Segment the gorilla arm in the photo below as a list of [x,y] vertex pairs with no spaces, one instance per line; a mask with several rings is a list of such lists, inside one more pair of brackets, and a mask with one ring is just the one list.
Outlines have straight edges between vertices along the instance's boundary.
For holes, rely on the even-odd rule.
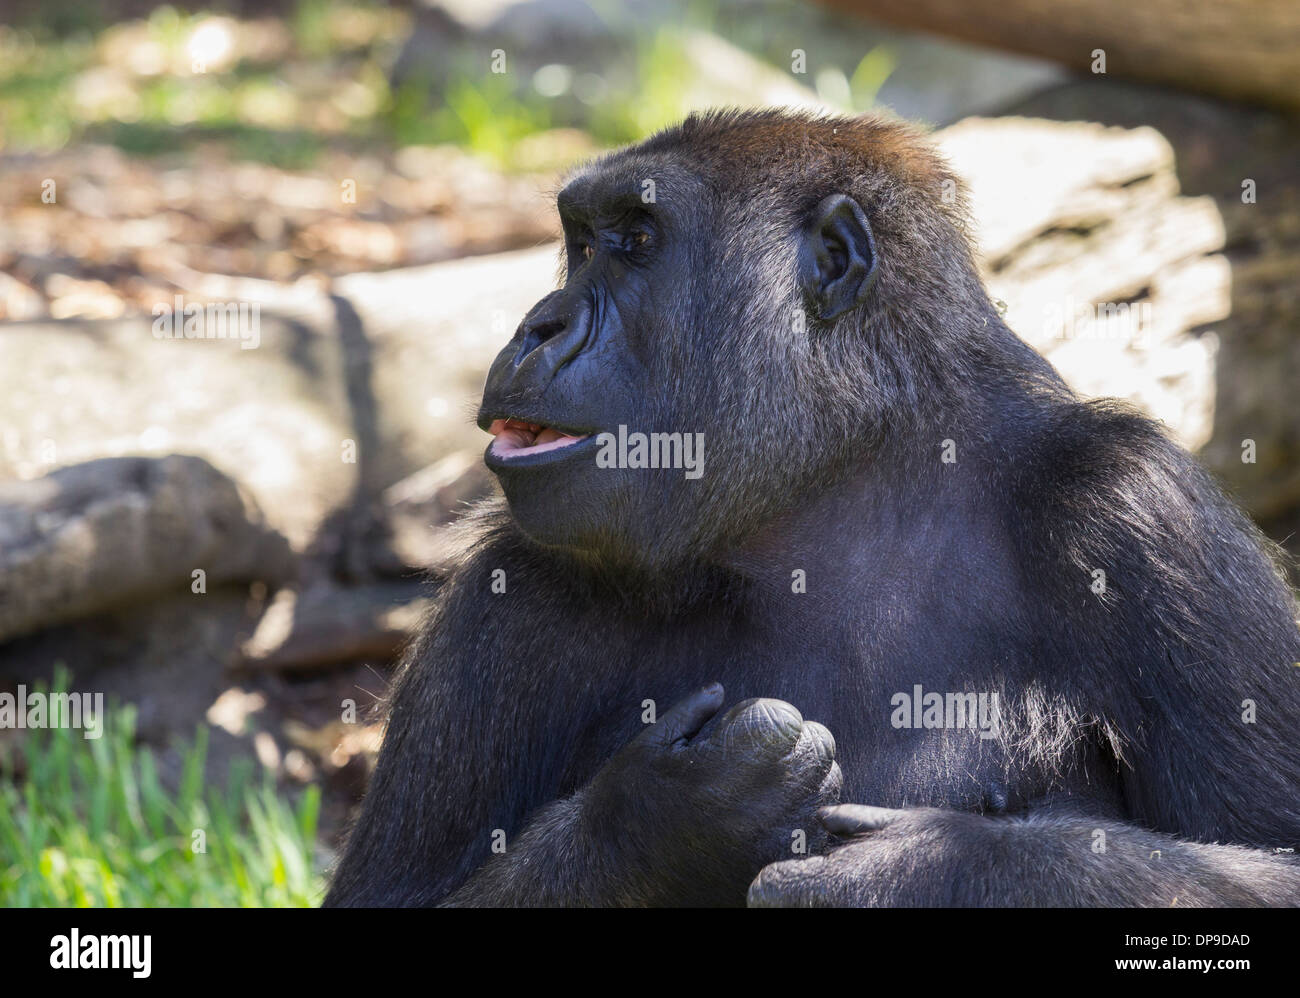
[[896,810],[846,804],[822,812],[827,829],[849,841],[824,856],[772,864],[762,871],[749,890],[750,907],[937,906],[1172,907],[1300,906],[1300,865],[1292,859],[1242,847],[1188,842],[1115,821],[1056,814],[1041,817],[1007,818],[936,809]]

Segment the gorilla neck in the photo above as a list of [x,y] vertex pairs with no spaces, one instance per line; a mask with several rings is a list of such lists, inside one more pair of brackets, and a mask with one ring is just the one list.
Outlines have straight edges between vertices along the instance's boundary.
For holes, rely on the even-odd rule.
[[[910,586],[932,584],[950,588],[949,579],[966,575],[976,578],[1000,570],[987,539],[1005,535],[1007,528],[990,496],[1003,492],[1002,480],[1015,468],[1017,457],[1003,442],[1031,438],[1034,426],[1053,408],[1064,389],[1049,377],[1045,394],[1035,372],[1028,378],[970,393],[963,411],[940,412],[889,433],[867,458],[848,469],[834,484],[805,496],[726,553],[723,563],[746,578],[757,591],[784,598],[791,594],[796,570],[805,573],[809,610],[833,610],[843,617],[846,609],[828,605],[844,593],[873,591],[893,577]],[[980,433],[962,433],[968,427],[980,427]]]
[[[882,560],[908,553],[899,551],[892,538],[906,534],[912,538],[933,536],[932,531],[917,531],[918,523],[929,521],[936,527],[963,507],[957,491],[936,483],[929,487],[903,476],[881,476],[881,468],[861,470],[801,504],[799,508],[774,518],[725,558],[728,564],[763,590],[789,593],[796,570],[819,577],[840,592],[858,591],[866,576],[878,571]],[[929,552],[917,551],[910,554],[924,561]]]

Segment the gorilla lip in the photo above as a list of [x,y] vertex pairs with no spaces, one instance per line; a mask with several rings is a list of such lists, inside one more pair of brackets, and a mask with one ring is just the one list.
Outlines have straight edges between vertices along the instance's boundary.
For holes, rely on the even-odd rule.
[[563,449],[588,438],[589,434],[570,434],[552,427],[515,418],[498,418],[491,422],[488,431],[494,438],[489,450],[490,455],[503,460],[525,457]]

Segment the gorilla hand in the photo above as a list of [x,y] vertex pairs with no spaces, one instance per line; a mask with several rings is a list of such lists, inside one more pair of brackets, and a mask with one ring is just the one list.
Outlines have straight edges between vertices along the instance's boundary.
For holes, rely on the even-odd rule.
[[816,814],[820,807],[838,802],[842,782],[831,733],[820,724],[805,721],[791,704],[771,699],[750,699],[734,706],[707,735],[699,732],[721,707],[724,689],[715,682],[677,704],[609,761],[583,794],[583,822],[589,835],[610,840],[612,866],[628,873],[626,902],[651,904],[670,899],[676,904],[711,903],[730,897],[742,904],[746,887],[764,865],[799,852],[812,851],[826,840]]
[[[776,862],[764,868],[750,886],[747,899],[749,907],[862,907],[899,903],[889,892],[897,888],[901,864],[907,862],[909,833],[920,830],[927,818],[939,819],[946,813],[927,809],[908,811],[849,804],[825,809],[817,815],[828,831],[849,841],[826,853],[803,860]],[[931,898],[930,904],[942,904],[941,899]],[[918,862],[921,871],[930,864]]]

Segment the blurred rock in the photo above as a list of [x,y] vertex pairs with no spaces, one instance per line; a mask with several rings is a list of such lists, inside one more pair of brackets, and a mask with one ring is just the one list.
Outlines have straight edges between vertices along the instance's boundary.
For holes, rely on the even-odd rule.
[[[1077,81],[1042,93],[1016,106],[1016,113],[1059,119],[1088,119],[1117,127],[1154,126],[1173,149],[1173,166],[1180,189],[1201,203],[1210,202],[1224,230],[1221,254],[1209,258],[1219,271],[1205,276],[1223,291],[1228,310],[1206,330],[1192,330],[1185,343],[1200,332],[1217,343],[1212,381],[1212,434],[1200,455],[1273,535],[1287,540],[1294,554],[1300,552],[1300,411],[1293,402],[1300,379],[1300,166],[1300,122],[1290,116],[1265,109],[1112,80]],[[1179,290],[1194,303],[1205,299],[1192,280]]]
[[111,456],[187,453],[201,457],[245,486],[269,523],[317,568],[344,554],[356,565],[369,560],[347,546],[370,542],[364,513],[390,485],[452,453],[481,452],[487,439],[471,418],[488,365],[527,309],[553,285],[558,256],[546,248],[380,274],[358,274],[338,280],[330,290],[305,282],[286,287],[253,278],[196,275],[194,300],[245,303],[260,308],[255,350],[229,339],[157,339],[148,319],[0,324],[0,477],[31,479],[60,467]]
[[290,589],[280,590],[261,619],[256,630],[242,648],[239,666],[249,669],[290,671],[315,669],[362,660],[382,663],[395,658],[407,641],[416,634],[428,606],[427,591],[419,581],[344,588],[322,583],[300,592]]
[[136,604],[79,619],[74,626],[57,626],[0,644],[0,684],[52,679],[56,665],[63,665],[71,672],[71,689],[104,693],[106,699],[136,705],[138,737],[161,746],[177,735],[189,738],[229,682],[227,672],[239,643],[252,633],[265,601],[250,593],[250,586],[227,585],[208,588],[204,595],[183,591],[155,595]]
[[595,71],[626,60],[634,49],[630,38],[617,32],[584,0],[417,0],[414,26],[389,75],[395,88],[411,82],[430,85],[434,93],[442,93],[462,72],[474,79],[488,66],[495,49],[506,53],[505,72],[525,81],[543,65],[560,64]]
[[682,115],[701,107],[724,106],[752,107],[777,106],[819,111],[843,109],[828,106],[817,94],[797,83],[788,75],[714,34],[697,31],[684,33],[681,41],[690,83],[679,110]]
[[0,273],[0,320],[22,321],[41,317],[44,313],[46,308],[44,300],[36,291],[5,273]]
[[[344,354],[334,330],[334,309],[319,291],[310,300],[283,290],[261,306],[256,287],[228,285],[229,298],[268,308],[260,317],[257,349],[244,349],[232,339],[157,339],[148,319],[0,325],[0,478],[32,479],[53,469],[105,457],[183,453],[199,456],[246,487],[268,520],[302,550],[331,512],[348,501],[356,485],[357,465],[346,461],[343,441],[356,438],[344,377]],[[276,315],[268,314],[272,301],[280,302]]]
[[938,133],[939,144],[969,187],[974,226],[989,291],[1007,305],[1005,316],[1011,327],[1053,363],[1083,396],[1123,396],[1166,423],[1186,446],[1197,450],[1212,436],[1216,340],[1195,332],[1201,325],[1222,319],[1230,309],[1228,264],[1218,253],[1224,246],[1224,223],[1211,199],[1179,197],[1173,151],[1161,134],[1150,128],[1125,129],[1080,122],[1054,122],[1023,118],[969,119]]
[[169,590],[192,589],[192,572],[202,570],[204,588],[235,580],[281,581],[293,572],[292,554],[284,538],[265,524],[254,502],[231,480],[198,457],[174,456],[163,458],[109,458],[65,468],[33,481],[0,482],[0,641]]
[[450,453],[483,450],[488,438],[476,426],[473,419],[489,364],[511,336],[527,310],[554,287],[559,258],[558,246],[550,244],[534,249],[383,273],[357,274],[337,279],[332,290],[354,310],[370,352],[370,389],[377,402],[377,440],[372,495]]

